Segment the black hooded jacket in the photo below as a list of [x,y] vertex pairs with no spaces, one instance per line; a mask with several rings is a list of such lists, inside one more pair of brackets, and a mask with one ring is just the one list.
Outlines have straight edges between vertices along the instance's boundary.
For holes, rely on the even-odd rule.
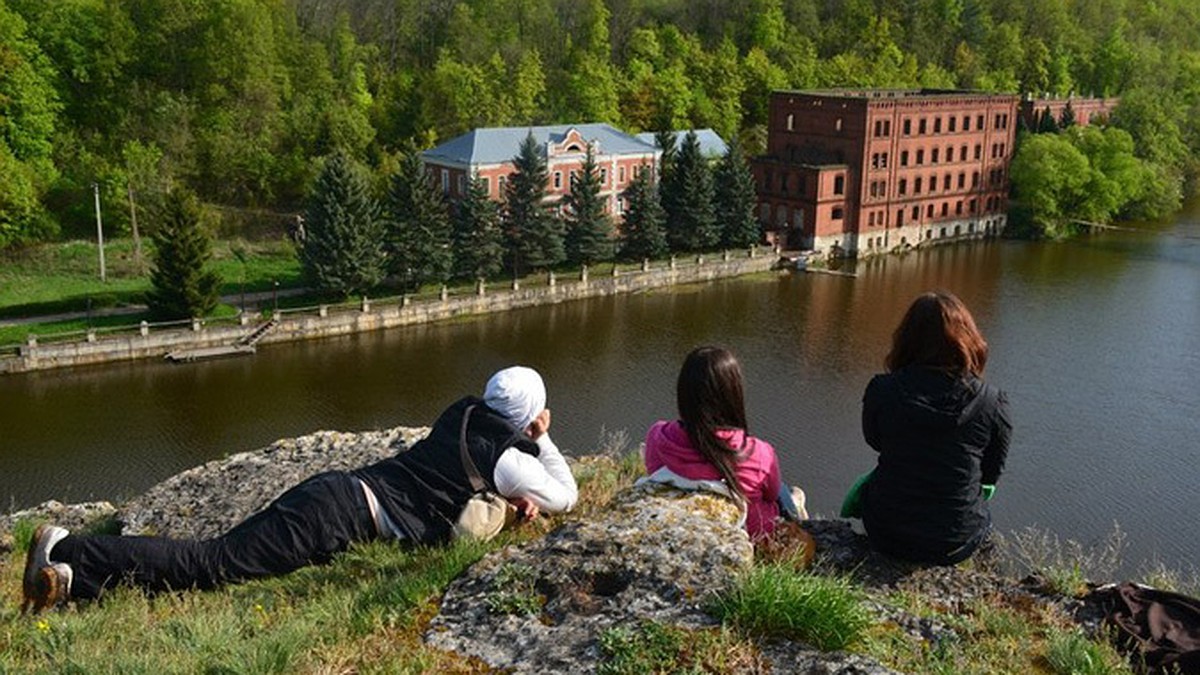
[[891,373],[874,376],[863,397],[862,425],[866,442],[879,453],[878,465],[865,493],[863,518],[872,546],[887,554],[910,560],[943,564],[953,559],[952,552],[978,539],[991,520],[980,486],[998,482],[1005,460],[1012,428],[1005,394],[975,377],[921,366],[908,366]]

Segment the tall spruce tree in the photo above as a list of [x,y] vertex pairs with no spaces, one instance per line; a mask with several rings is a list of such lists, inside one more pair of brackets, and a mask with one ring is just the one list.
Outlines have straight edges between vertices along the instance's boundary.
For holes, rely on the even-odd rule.
[[1039,117],[1037,131],[1037,133],[1057,133],[1059,129],[1058,125],[1050,109],[1048,104]]
[[346,295],[356,292],[363,292],[379,284],[385,274],[387,259],[384,241],[385,229],[376,203],[369,193],[368,182],[344,153],[338,152],[328,159],[311,193],[306,211],[305,230],[300,246],[299,255],[305,280],[319,290],[336,292]]
[[390,255],[389,267],[406,289],[415,290],[425,283],[433,282],[444,283],[451,275],[454,258],[451,246],[452,228],[448,210],[441,191],[435,186],[418,153],[412,150],[404,159],[392,180],[386,203],[387,250]]
[[1077,122],[1076,114],[1070,100],[1068,100],[1062,111],[1058,126],[1062,129],[1066,129],[1072,126],[1075,126]]
[[504,251],[498,204],[489,198],[483,180],[476,175],[470,180],[467,192],[463,199],[458,203],[453,223],[453,247],[455,259],[454,274],[460,277],[470,279],[486,279],[496,277],[503,265]]
[[505,214],[506,248],[515,274],[523,273],[531,269],[548,268],[566,259],[560,221],[548,211],[543,203],[546,194],[547,168],[531,131],[522,143],[517,156],[513,160],[516,171],[508,178]]
[[211,259],[211,239],[201,224],[199,202],[193,194],[181,187],[168,194],[163,205],[160,223],[153,236],[156,247],[154,266],[151,276],[152,288],[146,298],[153,318],[161,320],[174,320],[205,316],[217,306],[220,277],[206,266]]
[[747,248],[759,242],[760,236],[760,226],[754,214],[757,198],[753,177],[742,153],[740,145],[735,138],[730,144],[726,154],[717,169],[714,177],[715,197],[714,210],[721,233],[721,245],[728,248]]
[[567,260],[574,264],[590,264],[602,259],[610,253],[612,222],[605,210],[605,198],[600,195],[601,182],[592,147],[589,145],[586,151],[585,160],[580,174],[572,180],[570,193],[565,200],[568,207],[565,241]]
[[658,194],[657,183],[652,168],[644,166],[636,175],[624,194],[627,204],[621,229],[621,256],[626,259],[636,260],[661,257],[667,253],[668,249],[664,224],[664,214]]
[[666,226],[668,243],[672,251],[695,251],[713,248],[719,244],[721,235],[713,210],[713,190],[712,175],[706,158],[702,155],[698,139],[694,131],[689,131],[675,157],[667,180],[663,181],[662,188],[666,195],[662,198],[667,219]]

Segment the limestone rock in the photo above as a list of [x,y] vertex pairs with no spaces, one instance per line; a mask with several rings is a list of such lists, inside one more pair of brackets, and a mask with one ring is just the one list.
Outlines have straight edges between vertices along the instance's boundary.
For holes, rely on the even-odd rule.
[[236,454],[226,459],[212,461],[179,474],[160,483],[122,508],[119,515],[123,534],[148,534],[185,538],[206,538],[218,535],[268,504],[281,493],[312,475],[325,471],[357,468],[395,453],[399,442],[411,445],[428,433],[428,428],[397,428],[382,431],[351,433],[322,431],[298,438],[280,440],[261,450]]
[[[621,623],[646,619],[692,627],[715,624],[701,609],[710,594],[726,588],[738,572],[752,564],[753,549],[743,528],[737,526],[738,510],[729,502],[717,496],[683,493],[660,487],[634,487],[617,496],[610,510],[599,519],[565,524],[538,541],[498,551],[484,558],[449,588],[425,638],[430,645],[479,658],[493,667],[525,673],[593,672],[601,658],[597,639],[606,629]],[[509,605],[522,606],[514,593],[527,595],[524,600],[534,612],[509,611]]]
[[14,524],[22,521],[51,523],[73,530],[83,530],[102,520],[113,516],[117,511],[116,507],[107,501],[91,502],[75,504],[64,504],[58,501],[51,500],[34,507],[9,514],[0,517],[0,553],[7,553],[12,549],[11,529]]

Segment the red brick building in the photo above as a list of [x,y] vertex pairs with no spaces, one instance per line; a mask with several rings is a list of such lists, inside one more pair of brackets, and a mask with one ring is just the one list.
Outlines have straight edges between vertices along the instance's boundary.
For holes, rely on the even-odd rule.
[[1079,126],[1087,126],[1109,118],[1119,102],[1119,98],[1098,98],[1055,97],[1051,98],[1024,98],[1020,104],[1020,117],[1028,129],[1037,130],[1043,116],[1049,113],[1056,123],[1061,121],[1065,109],[1069,104]]
[[1005,227],[1008,172],[1017,123],[1018,96],[928,89],[896,90],[777,91],[770,96],[767,151],[752,162],[759,197],[759,217],[771,240],[789,248],[829,251],[839,247],[847,255],[875,254],[906,245],[920,245],[998,233]]

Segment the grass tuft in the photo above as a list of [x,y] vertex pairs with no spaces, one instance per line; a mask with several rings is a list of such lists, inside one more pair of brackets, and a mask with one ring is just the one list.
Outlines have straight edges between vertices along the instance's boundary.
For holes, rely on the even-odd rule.
[[1078,630],[1061,630],[1051,634],[1047,640],[1046,659],[1053,673],[1060,675],[1112,675],[1130,673],[1129,665],[1111,646],[1090,640]]
[[872,620],[863,602],[863,593],[846,578],[822,576],[796,571],[794,566],[785,561],[758,566],[745,573],[731,590],[721,595],[713,602],[711,610],[718,618],[742,630],[763,636],[802,640],[824,651],[840,650],[858,641]]
[[723,673],[760,672],[764,670],[764,665],[756,647],[749,641],[726,629],[706,630],[690,630],[650,621],[645,621],[632,625],[617,625],[603,632],[598,639],[604,660],[598,665],[597,672],[601,675],[642,675],[646,673],[686,673],[709,672]]
[[1005,571],[1018,578],[1030,573],[1037,574],[1044,578],[1050,589],[1062,595],[1078,596],[1085,592],[1088,580],[1113,578],[1120,568],[1125,548],[1125,535],[1115,523],[1113,530],[1104,540],[1087,546],[1073,540],[1061,541],[1058,536],[1041,529],[1030,527],[1004,535],[994,535],[1000,557],[1010,569]]

